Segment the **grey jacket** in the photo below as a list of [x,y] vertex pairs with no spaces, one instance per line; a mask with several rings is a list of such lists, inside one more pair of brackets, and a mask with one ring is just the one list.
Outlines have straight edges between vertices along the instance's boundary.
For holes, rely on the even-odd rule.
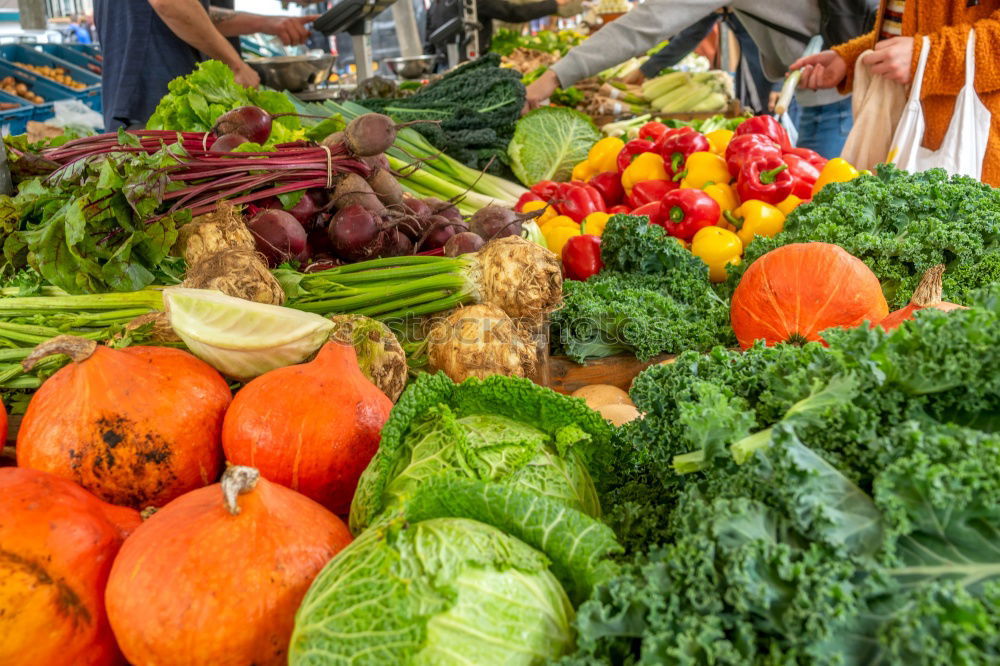
[[[727,2],[716,0],[646,0],[622,17],[606,26],[571,51],[552,67],[564,87],[639,55],[663,40],[680,32],[710,13],[727,6],[735,12],[759,48],[765,75],[772,81],[781,80],[790,64],[800,57],[805,47],[800,41],[769,28],[743,12],[748,12],[776,25],[804,34],[813,35],[819,32],[820,12],[817,0],[734,0]],[[814,106],[832,103],[845,98],[834,90],[809,91],[797,90],[796,98],[801,106]]]

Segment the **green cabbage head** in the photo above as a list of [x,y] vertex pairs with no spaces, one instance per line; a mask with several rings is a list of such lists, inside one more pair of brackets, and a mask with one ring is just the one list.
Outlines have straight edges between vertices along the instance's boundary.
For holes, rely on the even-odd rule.
[[610,426],[581,400],[563,396],[525,379],[498,376],[455,384],[442,374],[422,376],[404,393],[383,430],[379,451],[361,476],[350,514],[351,529],[357,533],[381,520],[387,520],[428,481],[443,477],[489,482],[530,492],[534,495],[549,498],[592,517],[600,517],[600,505],[591,472],[602,467],[596,458],[609,447]]
[[572,648],[574,610],[562,586],[549,569],[549,560],[540,552],[493,526],[464,518],[446,517],[413,522],[397,519],[369,529],[334,558],[317,577],[299,608],[289,651],[290,666],[370,665],[461,666],[530,666],[558,658]]

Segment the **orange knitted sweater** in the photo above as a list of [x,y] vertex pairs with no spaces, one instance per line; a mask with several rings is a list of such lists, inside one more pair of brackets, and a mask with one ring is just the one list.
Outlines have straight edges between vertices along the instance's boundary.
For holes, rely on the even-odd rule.
[[[902,35],[916,37],[911,73],[916,69],[920,40],[923,35],[929,36],[930,46],[921,96],[926,125],[923,144],[932,150],[939,147],[952,117],[956,96],[964,84],[965,50],[970,29],[976,29],[975,58],[976,62],[975,87],[980,98],[992,115],[990,135],[983,167],[982,181],[1000,188],[1000,0],[981,0],[970,8],[968,0],[906,0],[902,23]],[[842,92],[850,92],[856,60],[865,50],[873,48],[880,33],[886,0],[882,1],[874,31],[832,49],[844,58],[848,66],[848,76],[841,85]]]

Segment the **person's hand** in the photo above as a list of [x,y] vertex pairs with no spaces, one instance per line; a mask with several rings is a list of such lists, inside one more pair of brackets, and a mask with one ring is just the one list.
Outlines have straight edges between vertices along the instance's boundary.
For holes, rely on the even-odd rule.
[[554,71],[549,69],[527,87],[525,107],[521,113],[524,113],[539,106],[551,96],[551,95],[560,85],[558,78]]
[[285,17],[279,16],[267,17],[260,32],[278,37],[284,45],[291,46],[303,44],[309,38],[309,31],[305,28],[306,24],[315,21],[320,15],[308,15],[300,17]]
[[639,68],[630,73],[626,76],[622,78],[623,83],[630,85],[636,85],[640,84],[644,82],[646,78],[642,71]]
[[911,82],[911,66],[914,48],[914,37],[893,37],[875,44],[874,52],[867,55],[864,61],[872,74],[879,75],[889,80],[905,85]]
[[776,106],[778,100],[780,99],[781,93],[780,91],[771,91],[769,95],[768,104],[768,110],[773,113]]
[[247,87],[257,87],[260,83],[260,78],[256,71],[252,69],[249,65],[241,61],[239,65],[234,70],[234,79],[237,84]]
[[841,56],[832,50],[826,50],[817,54],[801,58],[793,63],[789,69],[793,71],[801,69],[802,75],[798,85],[805,89],[812,89],[833,88],[842,82],[847,74],[847,64]]

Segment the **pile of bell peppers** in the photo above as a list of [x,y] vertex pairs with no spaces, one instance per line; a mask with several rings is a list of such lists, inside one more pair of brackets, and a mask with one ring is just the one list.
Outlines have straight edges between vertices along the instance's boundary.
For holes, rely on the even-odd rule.
[[742,122],[735,131],[717,130],[703,135],[689,127],[672,128],[654,120],[640,128],[639,138],[626,142],[618,138],[605,138],[594,144],[585,160],[574,167],[572,183],[539,182],[518,201],[517,211],[545,210],[537,220],[550,249],[562,257],[566,278],[584,280],[600,271],[600,238],[609,215],[620,213],[645,215],[708,264],[712,281],[726,280],[726,265],[740,262],[745,247],[757,236],[773,236],[782,230],[787,215],[828,183],[849,181],[860,173],[840,157],[829,161],[810,149],[793,147],[785,130],[772,116],[757,116]]

